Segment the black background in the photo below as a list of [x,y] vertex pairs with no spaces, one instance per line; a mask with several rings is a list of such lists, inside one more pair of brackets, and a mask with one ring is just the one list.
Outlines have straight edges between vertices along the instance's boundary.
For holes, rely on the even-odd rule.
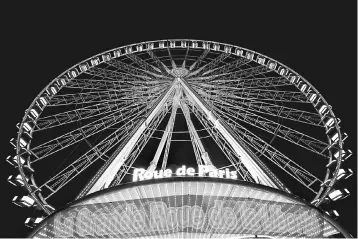
[[[184,38],[216,41],[240,46],[259,52],[283,63],[296,71],[312,83],[331,105],[336,116],[341,119],[341,132],[347,132],[349,136],[344,145],[355,153],[345,164],[356,172],[357,152],[357,25],[357,7],[353,1],[207,1],[195,2],[166,1],[161,3],[142,5],[145,1],[127,5],[102,2],[97,1],[92,4],[85,2],[80,5],[66,4],[23,4],[8,6],[2,6],[3,14],[1,34],[3,63],[1,69],[1,124],[2,128],[1,141],[1,192],[2,207],[0,237],[23,237],[29,234],[23,223],[28,216],[32,216],[30,210],[19,208],[11,203],[13,196],[22,194],[21,190],[6,182],[6,178],[15,172],[5,161],[6,156],[13,153],[12,146],[8,143],[9,139],[16,136],[16,123],[20,122],[26,109],[41,90],[58,75],[76,63],[101,52],[117,47],[138,42],[163,39]],[[353,193],[350,197],[334,205],[341,215],[338,220],[353,236],[357,237],[356,217],[357,219],[356,175],[347,180],[345,186]]]

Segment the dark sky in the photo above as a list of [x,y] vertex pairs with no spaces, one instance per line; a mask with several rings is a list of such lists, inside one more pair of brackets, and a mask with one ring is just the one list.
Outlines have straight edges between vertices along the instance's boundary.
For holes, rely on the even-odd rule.
[[[16,125],[22,118],[25,110],[41,90],[53,79],[68,68],[82,60],[109,49],[133,43],[151,40],[182,38],[209,40],[241,46],[261,53],[279,61],[295,70],[313,84],[331,105],[336,116],[341,119],[341,130],[348,133],[349,137],[344,144],[355,153],[346,164],[356,172],[357,146],[357,24],[357,6],[351,1],[264,1],[236,1],[235,5],[220,1],[207,1],[197,4],[167,1],[157,6],[149,6],[139,4],[130,6],[118,5],[97,5],[86,6],[87,3],[81,6],[68,5],[64,6],[32,4],[2,7],[7,15],[2,22],[1,39],[5,41],[2,45],[4,63],[2,70],[2,94],[1,121],[3,128],[1,138],[3,145],[0,152],[3,162],[0,167],[3,172],[1,178],[3,212],[0,237],[25,237],[29,231],[23,225],[26,217],[31,216],[31,210],[23,210],[12,204],[11,199],[16,195],[21,195],[21,191],[6,182],[6,178],[15,171],[5,161],[6,156],[13,153],[8,140],[16,135]],[[338,220],[353,236],[357,236],[356,230],[357,204],[356,194],[357,180],[355,175],[344,184],[353,193],[349,198],[335,205],[341,216]]]

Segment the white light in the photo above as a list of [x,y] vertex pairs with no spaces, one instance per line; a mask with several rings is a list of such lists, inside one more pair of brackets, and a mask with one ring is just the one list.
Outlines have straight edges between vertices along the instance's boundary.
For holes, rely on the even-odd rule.
[[333,142],[337,142],[339,137],[338,138],[338,133],[337,133],[333,135],[331,139]]
[[28,207],[32,206],[34,204],[35,200],[28,196],[23,196],[20,200],[21,203],[24,203],[22,204]]
[[347,179],[353,175],[353,171],[351,169],[343,170],[345,169],[340,169],[338,173],[338,175],[337,179],[342,179],[340,178]]
[[144,178],[143,179],[143,174],[145,171],[145,169],[141,168],[136,168],[135,170],[134,168],[133,175],[133,182],[135,182],[139,180],[143,180]]
[[23,147],[23,148],[27,146],[27,142],[22,138],[20,138],[20,146]]
[[187,172],[186,170],[187,175],[192,176],[194,176],[195,172],[195,169],[193,168],[187,168]]
[[343,199],[349,196],[350,195],[350,191],[349,193],[348,189],[345,189],[341,190],[335,190],[332,192],[328,194],[328,197],[333,201],[340,200],[338,199]]
[[332,200],[335,201],[339,199],[343,196],[341,191],[340,190],[336,190],[332,192],[327,196]]
[[[145,180],[149,180],[155,178],[155,179],[172,177],[173,173],[171,169],[161,170],[146,170],[142,168],[135,168],[133,172],[133,182]],[[219,170],[211,165],[198,165],[198,177],[205,177],[207,176],[212,177],[219,178],[238,179],[237,171],[231,171],[227,168],[224,170]],[[188,168],[184,165],[176,170],[175,173],[176,176],[194,176],[197,174],[195,169],[190,167]]]

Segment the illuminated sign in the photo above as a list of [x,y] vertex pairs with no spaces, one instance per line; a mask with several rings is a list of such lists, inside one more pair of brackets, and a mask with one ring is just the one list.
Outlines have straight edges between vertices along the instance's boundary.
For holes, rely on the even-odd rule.
[[155,200],[143,201],[137,200],[125,202],[105,203],[84,207],[80,207],[71,213],[62,213],[56,216],[52,224],[53,237],[100,237],[104,236],[117,237],[132,237],[155,236],[179,232],[200,233],[235,234],[257,234],[289,236],[322,236],[322,220],[315,211],[301,205],[280,203],[257,200],[248,200],[236,198],[227,200],[222,197],[211,199],[209,197],[184,195],[180,198],[173,196]]
[[176,169],[175,173],[170,169],[160,170],[148,171],[144,169],[140,168],[134,169],[133,174],[133,182],[145,180],[164,178],[168,178],[174,175],[179,176],[193,176],[197,174],[198,176],[202,177],[206,176],[213,177],[233,179],[237,179],[237,171],[230,171],[228,168],[220,170],[215,168],[211,166],[203,165],[198,165],[198,172],[196,172],[194,168],[190,167],[187,168],[184,164],[181,168]]
[[195,237],[199,235],[203,238],[212,237],[221,237],[239,235],[262,235],[286,237],[323,237],[329,231],[335,230],[320,214],[317,210],[306,205],[287,198],[277,193],[260,190],[247,186],[209,181],[191,182],[179,182],[175,182],[151,184],[131,187],[108,192],[91,198],[57,213],[52,217],[46,220],[33,236],[40,237],[63,237],[67,238],[76,237],[88,238],[109,237],[129,237],[133,238],[162,237],[177,237],[177,233],[186,233],[190,237]]

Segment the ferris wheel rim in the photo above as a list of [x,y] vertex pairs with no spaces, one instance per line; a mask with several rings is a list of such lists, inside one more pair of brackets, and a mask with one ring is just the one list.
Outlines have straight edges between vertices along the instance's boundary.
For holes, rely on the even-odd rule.
[[[187,47],[193,49],[198,49],[191,47],[190,43],[194,42],[207,42],[215,44],[219,44],[222,46],[228,46],[244,50],[248,52],[255,53],[260,56],[264,57],[284,67],[295,75],[306,84],[313,90],[322,101],[325,105],[329,106],[328,102],[324,98],[315,87],[302,76],[295,71],[283,64],[267,56],[245,48],[229,44],[216,42],[212,41],[198,40],[188,39],[169,39],[165,40],[148,41],[127,45],[111,49],[90,57],[78,63],[67,69],[51,81],[35,98],[27,109],[25,114],[20,124],[19,131],[17,136],[17,140],[16,155],[20,155],[20,138],[24,131],[24,124],[30,113],[30,111],[35,105],[43,94],[58,80],[65,75],[72,69],[76,69],[82,64],[96,57],[102,56],[105,54],[107,54],[119,49],[125,49],[125,48],[137,46],[141,44],[167,42],[169,49],[169,41],[187,41],[188,45]],[[323,198],[329,193],[335,182],[338,175],[338,171],[341,166],[342,157],[340,153],[336,167],[332,174],[331,181],[329,185],[324,192],[322,191],[320,197]],[[339,127],[334,113],[330,107],[328,107],[328,111],[332,116],[334,120],[334,127],[338,134],[338,145],[341,150],[343,147],[342,135]],[[48,214],[49,212],[41,201],[34,194],[33,196],[31,186],[25,179],[24,181],[25,185],[30,194],[34,197],[35,200]],[[17,161],[19,169],[20,174],[24,179],[26,177],[21,164],[19,157],[17,157]],[[327,168],[325,179],[326,180],[329,178],[330,172]],[[212,51],[217,51],[213,49],[209,49]],[[327,137],[330,142],[330,138],[327,135]],[[235,55],[231,51],[230,54]],[[323,187],[321,187],[321,191]],[[47,106],[43,107],[46,108]]]

